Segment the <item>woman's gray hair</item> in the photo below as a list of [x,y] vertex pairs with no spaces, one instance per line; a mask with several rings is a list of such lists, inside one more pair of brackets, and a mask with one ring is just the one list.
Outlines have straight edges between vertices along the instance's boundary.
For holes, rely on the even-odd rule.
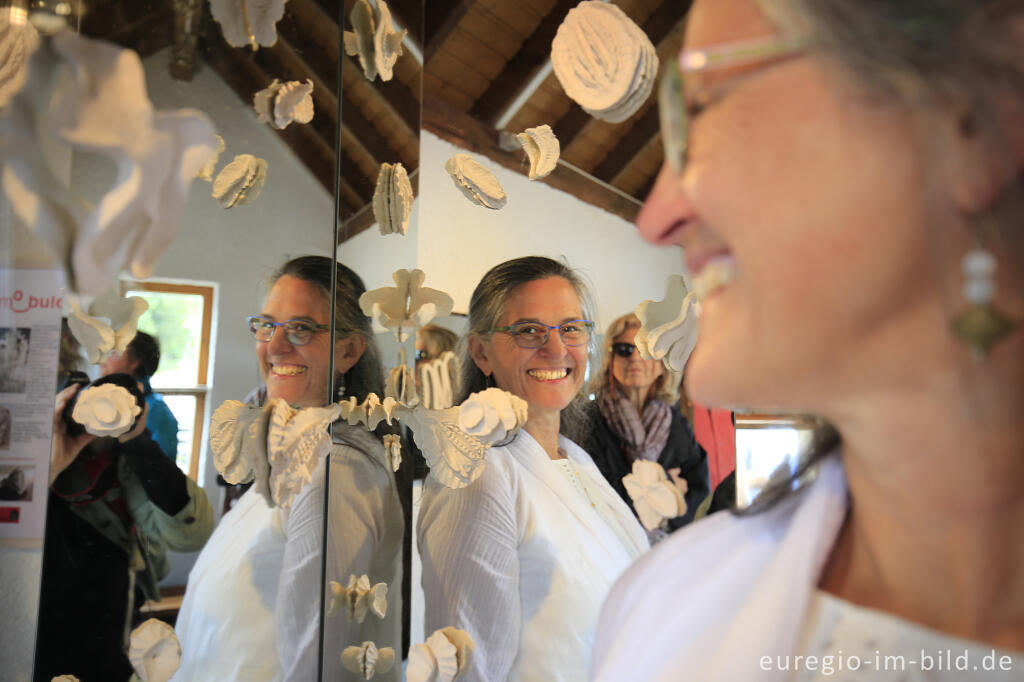
[[[614,359],[612,348],[615,339],[629,329],[639,329],[642,325],[640,319],[632,312],[615,319],[609,326],[602,341],[602,361],[600,369],[589,385],[589,392],[593,394],[599,394],[610,389],[614,381],[612,366]],[[656,399],[674,407],[679,400],[679,388],[682,377],[682,373],[674,372],[664,366],[664,372],[655,380],[645,400]]]
[[[485,340],[490,338],[505,311],[508,298],[517,287],[530,282],[551,277],[561,277],[571,285],[579,298],[583,316],[588,320],[594,309],[588,288],[580,274],[564,263],[547,257],[531,256],[510,260],[496,265],[485,274],[472,294],[469,310],[469,329],[459,346],[462,373],[455,404],[460,404],[471,394],[489,388],[488,378],[477,366],[470,355],[468,340],[473,336]],[[577,443],[586,430],[587,422],[583,409],[586,399],[582,393],[561,411],[560,432]],[[593,334],[588,343],[588,366],[594,350]]]
[[[332,300],[331,283],[332,267],[336,273],[334,304],[334,339],[338,340],[353,334],[360,334],[365,338],[366,346],[362,355],[352,368],[342,376],[335,376],[330,389],[331,400],[355,397],[362,402],[370,392],[383,396],[384,390],[383,370],[379,350],[375,341],[370,319],[363,314],[359,304],[359,298],[366,290],[363,280],[348,267],[326,256],[306,255],[289,260],[272,275],[270,282],[271,287],[284,275],[300,279],[316,286],[328,301]],[[338,390],[342,385],[344,390],[339,394]]]

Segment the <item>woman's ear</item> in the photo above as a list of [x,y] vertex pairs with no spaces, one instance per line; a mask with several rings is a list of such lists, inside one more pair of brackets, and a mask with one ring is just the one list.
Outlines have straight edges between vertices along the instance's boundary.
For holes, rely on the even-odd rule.
[[335,373],[342,374],[348,371],[359,361],[366,349],[367,341],[365,336],[356,332],[335,342]]
[[475,334],[471,334],[468,339],[468,348],[470,356],[479,369],[487,376],[491,375],[493,370],[487,353],[487,346],[481,338]]

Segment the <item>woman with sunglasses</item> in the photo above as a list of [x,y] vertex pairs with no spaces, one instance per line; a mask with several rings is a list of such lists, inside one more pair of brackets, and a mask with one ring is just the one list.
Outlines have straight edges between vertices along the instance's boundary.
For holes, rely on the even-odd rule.
[[[286,508],[270,505],[253,485],[222,520],[192,569],[176,628],[184,652],[175,680],[317,680],[321,602],[333,592],[320,590],[325,543],[327,580],[347,585],[350,576],[368,575],[372,585],[384,581],[388,585],[386,618],[368,615],[360,625],[342,612],[325,620],[324,679],[350,678],[340,667],[340,651],[349,646],[372,640],[380,647],[400,647],[401,544],[404,526],[398,492],[379,436],[340,420],[331,426],[328,537],[323,543],[326,462],[319,463],[312,480],[299,490]],[[359,311],[358,298],[366,290],[357,273],[325,256],[306,256],[287,261],[275,275],[261,313],[247,319],[266,392],[258,400],[283,399],[295,408],[316,407],[353,396],[361,401],[371,392],[383,395],[382,367],[368,319]],[[335,334],[331,334],[331,270],[335,270]],[[398,666],[374,679],[400,680]]]
[[584,680],[600,604],[616,577],[649,546],[643,528],[573,438],[580,424],[579,397],[586,369],[593,323],[587,319],[584,286],[578,275],[562,263],[543,257],[525,257],[499,264],[486,273],[471,297],[459,403],[472,393],[496,386],[527,401],[528,421],[511,442],[489,448],[483,474],[466,488],[450,490],[429,478],[425,487],[418,525],[425,597],[426,632],[450,625],[468,631],[476,643],[472,664],[459,678],[468,682],[549,681]]
[[822,433],[809,466],[742,514],[716,514],[677,533],[620,580],[604,608],[592,676],[595,680],[749,680],[816,679],[1020,680],[1024,663],[1024,333],[1024,0],[870,2],[860,0],[695,0],[687,24],[684,50],[668,70],[661,101],[667,162],[637,222],[647,240],[683,247],[686,266],[703,295],[700,338],[687,366],[687,393],[705,405],[739,405],[821,415],[835,428]]
[[631,473],[633,462],[639,459],[658,462],[683,494],[687,506],[683,514],[666,520],[664,530],[659,528],[648,532],[652,542],[692,521],[697,508],[710,492],[707,456],[696,440],[690,424],[677,408],[679,376],[667,370],[661,361],[641,358],[633,341],[642,323],[634,314],[627,314],[615,320],[605,334],[603,366],[591,384],[597,399],[587,406],[590,428],[584,446],[605,478],[632,509],[633,504],[621,479]]

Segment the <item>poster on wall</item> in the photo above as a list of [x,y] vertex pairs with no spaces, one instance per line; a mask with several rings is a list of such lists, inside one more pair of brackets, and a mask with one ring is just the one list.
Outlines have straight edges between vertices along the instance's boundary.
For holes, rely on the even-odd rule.
[[61,272],[53,270],[0,269],[0,546],[41,546],[44,534],[50,452],[62,307]]

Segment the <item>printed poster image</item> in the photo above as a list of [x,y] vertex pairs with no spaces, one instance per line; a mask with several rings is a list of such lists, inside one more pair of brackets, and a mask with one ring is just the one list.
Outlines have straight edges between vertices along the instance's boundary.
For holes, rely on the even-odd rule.
[[29,369],[28,364],[31,328],[6,328],[0,327],[0,393],[24,393]]

